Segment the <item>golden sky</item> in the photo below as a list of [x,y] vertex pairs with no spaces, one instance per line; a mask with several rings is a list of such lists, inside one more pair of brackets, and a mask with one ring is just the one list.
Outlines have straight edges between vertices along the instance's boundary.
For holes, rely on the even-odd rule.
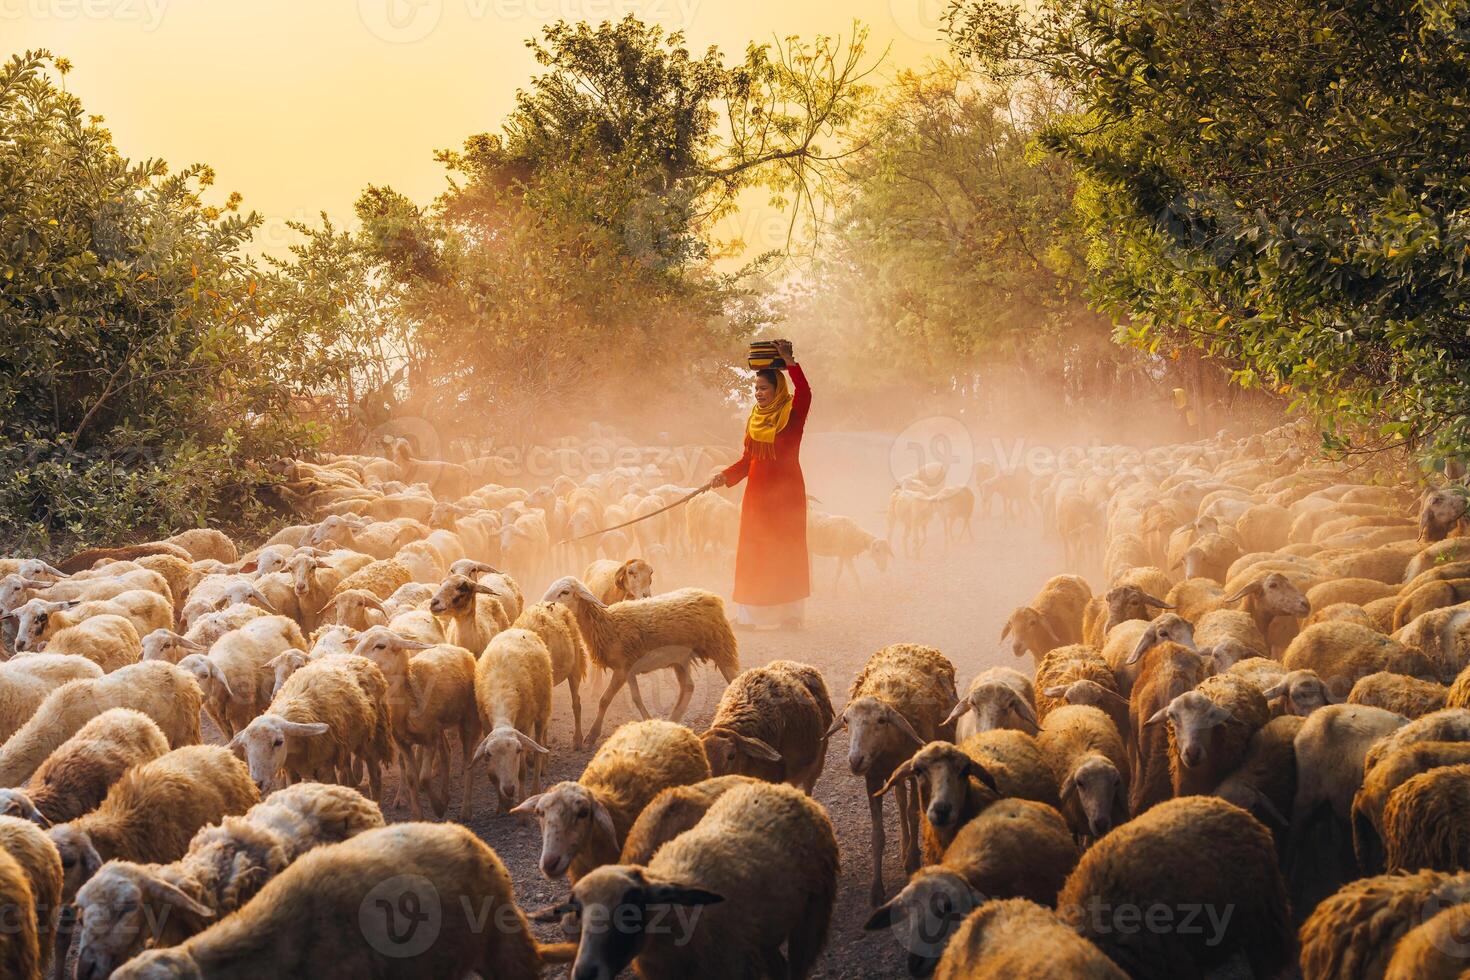
[[[495,129],[536,67],[522,42],[556,19],[601,21],[629,14],[683,32],[695,51],[713,43],[733,58],[750,41],[790,35],[849,34],[854,17],[869,25],[875,51],[892,44],[886,71],[943,55],[937,27],[947,0],[398,0],[0,0],[0,55],[44,47],[76,65],[66,82],[92,112],[104,115],[122,152],[133,157],[161,157],[176,167],[198,162],[214,166],[221,194],[237,190],[266,219],[257,241],[262,252],[279,253],[291,239],[286,221],[314,219],[323,210],[341,224],[351,224],[353,202],[365,184],[387,184],[425,204],[442,188],[442,171],[431,158],[434,149],[458,146],[466,135]],[[755,247],[785,234],[779,215],[748,213],[735,233]]]

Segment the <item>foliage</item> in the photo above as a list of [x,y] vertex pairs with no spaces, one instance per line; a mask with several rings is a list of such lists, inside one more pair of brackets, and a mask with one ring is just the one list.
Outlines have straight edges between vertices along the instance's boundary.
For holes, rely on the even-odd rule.
[[1470,181],[1463,166],[1470,139],[1470,102],[1466,98],[1470,9],[1464,2],[1249,0],[1171,3],[1154,0],[1047,0],[1024,9],[1005,0],[957,0],[950,23],[955,46],[1002,79],[1043,75],[1063,87],[1080,111],[1051,123],[1044,142],[1077,168],[1099,302],[1123,323],[1119,338],[1151,350],[1185,344],[1239,363],[1238,383],[1286,391],[1321,417],[1329,447],[1372,449],[1406,444],[1440,454],[1470,447],[1470,268]]
[[848,43],[827,38],[750,46],[741,61],[729,66],[713,47],[696,58],[681,38],[628,17],[619,23],[553,25],[529,45],[545,71],[518,95],[517,106],[498,133],[473,135],[459,151],[440,153],[452,185],[431,207],[421,208],[389,188],[369,188],[358,201],[365,243],[394,292],[396,308],[411,333],[403,405],[461,437],[526,438],[552,420],[563,430],[571,420],[605,417],[611,402],[622,419],[641,411],[663,423],[733,383],[738,345],[763,318],[748,276],[769,264],[763,257],[738,274],[717,271],[711,226],[746,189],[763,187],[793,209],[815,214],[815,197],[842,155],[818,142],[839,135],[869,99],[861,31]]
[[40,52],[15,57],[0,69],[0,455],[6,475],[0,490],[0,537],[7,546],[37,546],[196,523],[221,510],[238,519],[260,474],[257,462],[304,445],[311,433],[292,421],[292,399],[318,379],[293,322],[272,318],[261,277],[240,251],[259,219],[238,213],[237,195],[219,209],[202,200],[214,176],[201,165],[173,173],[159,160],[132,162],[118,155],[107,128],[53,81],[50,55]]

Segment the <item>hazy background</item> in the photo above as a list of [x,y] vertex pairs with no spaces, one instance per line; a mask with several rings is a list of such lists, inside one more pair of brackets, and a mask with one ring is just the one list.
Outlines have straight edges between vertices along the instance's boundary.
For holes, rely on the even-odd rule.
[[[366,184],[387,184],[418,201],[430,201],[444,186],[444,169],[432,159],[434,150],[458,146],[467,134],[493,130],[513,105],[515,94],[538,70],[523,42],[556,20],[601,22],[633,14],[645,22],[686,33],[691,53],[713,44],[734,59],[749,42],[796,36],[850,35],[854,18],[871,29],[870,51],[889,49],[882,76],[945,54],[939,31],[943,0],[569,0],[0,0],[0,38],[10,52],[43,47],[74,62],[66,87],[107,120],[121,152],[134,158],[161,157],[176,167],[199,161],[216,169],[220,197],[236,189],[265,220],[251,250],[278,255],[295,239],[286,221],[312,221],[323,210],[340,226],[354,226],[352,204]],[[753,196],[720,230],[722,237],[740,237],[754,249],[780,246],[786,223]]]

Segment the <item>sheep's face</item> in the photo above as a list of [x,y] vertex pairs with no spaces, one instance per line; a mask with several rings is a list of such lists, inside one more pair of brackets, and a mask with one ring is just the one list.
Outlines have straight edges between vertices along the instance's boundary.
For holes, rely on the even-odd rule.
[[1191,650],[1195,650],[1192,624],[1175,614],[1167,613],[1152,622],[1141,636],[1138,644],[1127,662],[1131,664],[1142,658],[1150,648],[1165,642],[1174,643]]
[[356,525],[341,515],[329,515],[312,530],[303,542],[304,547],[319,547],[333,540],[350,542]]
[[577,612],[585,596],[590,595],[574,578],[566,577],[552,584],[543,598],[543,601],[557,603]]
[[548,750],[512,727],[506,725],[497,728],[484,737],[474,753],[473,762],[487,766],[491,785],[497,790],[502,810],[508,810],[520,802],[523,778],[532,753],[549,754]]
[[232,740],[231,747],[243,755],[253,780],[262,796],[282,787],[280,775],[297,743],[302,739],[319,737],[329,732],[329,725],[320,722],[308,723],[293,722],[279,716],[267,714],[256,718]]
[[1061,644],[1060,640],[1041,614],[1031,607],[1020,607],[1010,616],[1002,630],[1001,641],[1009,640],[1011,653],[1018,658],[1029,652],[1038,657]]
[[103,862],[86,833],[66,824],[51,827],[47,834],[56,846],[61,859],[63,872],[63,900],[70,903],[81,886],[97,872]]
[[149,633],[142,641],[142,660],[162,660],[177,664],[183,656],[191,653],[205,653],[208,649],[201,644],[178,635],[165,628],[160,628]]
[[931,742],[916,753],[907,764],[913,777],[929,800],[924,814],[931,825],[942,830],[953,827],[962,814],[968,797],[970,776],[974,776],[993,785],[991,777],[966,754],[950,743]]
[[889,930],[908,953],[908,969],[911,976],[926,976],[930,974],[959,924],[983,901],[961,876],[938,867],[925,867],[916,872],[905,887],[890,901],[874,911],[864,926],[865,931]]
[[333,601],[332,610],[332,618],[338,624],[344,625],[356,630],[365,630],[378,625],[383,625],[386,621],[381,601],[366,591],[354,589],[338,594]]
[[114,861],[107,864],[78,890],[76,900],[80,925],[76,980],[106,980],[120,964],[129,960],[142,950],[149,939],[151,930],[167,921],[163,916],[175,911],[144,891],[144,880],[150,877],[142,867],[127,862]]
[[1112,589],[1104,596],[1108,614],[1105,631],[1111,629],[1120,623],[1132,620],[1146,620],[1150,619],[1148,596],[1135,586],[1120,586]]
[[1466,515],[1470,500],[1462,493],[1446,489],[1433,491],[1426,499],[1420,513],[1420,540],[1426,542],[1435,542],[1444,539]]
[[562,877],[581,849],[584,841],[600,827],[603,833],[616,841],[616,834],[609,813],[586,788],[577,783],[563,782],[544,793],[527,799],[512,812],[534,815],[540,824],[543,836],[543,846],[539,863],[543,875],[550,879]]
[[272,673],[272,696],[279,692],[288,679],[298,670],[305,666],[308,661],[308,656],[297,650],[287,650],[268,662],[264,668]]
[[348,655],[352,653],[361,635],[358,630],[342,625],[331,625],[320,629],[313,633],[311,639],[311,651],[308,659],[315,659],[334,654]]
[[44,647],[46,640],[62,625],[56,614],[76,605],[76,601],[60,602],[50,602],[40,599],[31,599],[14,612],[17,631],[14,643],[16,653],[35,652]]
[[7,613],[11,612],[24,602],[27,593],[35,587],[18,574],[10,574],[0,580],[0,612]]
[[923,739],[915,734],[910,724],[891,706],[876,698],[868,696],[855,699],[844,710],[841,717],[849,732],[849,765],[853,774],[865,774],[876,758],[882,756],[905,755],[915,747],[923,744]]
[[49,826],[49,822],[37,809],[28,795],[21,789],[12,788],[10,789],[0,789],[0,816],[6,816],[29,820],[43,827]]
[[145,951],[125,964],[112,976],[118,980],[202,980],[203,975],[199,967],[190,955],[179,947],[168,947]]
[[1014,728],[1035,732],[1035,714],[1032,708],[1014,688],[1000,681],[992,681],[972,689],[966,697],[975,719],[975,732],[981,732],[1004,728]]
[[1225,673],[1236,663],[1259,656],[1259,652],[1234,639],[1227,638],[1207,650],[1198,651],[1203,655],[1208,653],[1213,669],[1213,674]]
[[1297,716],[1304,717],[1333,702],[1326,685],[1315,671],[1308,669],[1301,669],[1290,672],[1282,682],[1271,690],[1284,694],[1287,713]]
[[1084,760],[1066,779],[1061,789],[1063,798],[1074,791],[1088,823],[1090,832],[1095,837],[1100,837],[1112,830],[1112,812],[1122,790],[1122,778],[1115,765],[1103,756],[1094,756]]
[[1173,729],[1179,760],[1186,767],[1200,766],[1207,760],[1209,747],[1216,730],[1232,718],[1230,712],[1217,704],[1204,694],[1197,691],[1189,691],[1178,696],[1149,721],[1167,720]]
[[223,610],[235,605],[252,605],[271,613],[277,611],[269,599],[256,589],[251,582],[236,582],[226,587],[221,593],[215,605],[215,611]]
[[1072,682],[1061,689],[1049,688],[1045,693],[1050,697],[1059,697],[1068,704],[1090,706],[1106,711],[1118,705],[1126,706],[1127,701],[1114,691],[1111,691],[1095,681],[1083,679]]
[[320,559],[309,553],[301,552],[292,556],[287,566],[292,579],[294,592],[298,596],[306,596],[314,586],[317,572],[325,565]]
[[892,548],[888,541],[879,538],[870,546],[869,554],[877,569],[881,572],[886,572],[890,562],[894,557]]
[[1269,615],[1276,616],[1303,617],[1310,613],[1310,603],[1300,589],[1281,573],[1274,572],[1267,574],[1260,583],[1260,601],[1262,606]]
[[287,564],[290,552],[285,548],[277,546],[264,549],[256,556],[254,572],[257,576],[269,574],[284,570]]
[[429,611],[437,616],[451,616],[472,615],[475,610],[476,587],[474,582],[462,575],[451,575],[434,594],[429,603]]
[[[573,980],[612,980],[624,970],[643,949],[647,941],[644,924],[648,907],[657,905],[696,906],[721,902],[723,897],[707,891],[649,879],[643,869],[634,866],[608,865],[594,870],[579,880],[569,901],[537,915],[540,921],[562,920],[578,937],[578,953],[570,974]],[[681,914],[676,921],[688,923],[687,929],[694,929],[698,919]],[[676,932],[673,941],[688,941],[689,935]]]
[[624,563],[617,573],[617,586],[631,599],[645,599],[653,596],[653,587],[654,569],[649,563],[641,559],[633,559]]

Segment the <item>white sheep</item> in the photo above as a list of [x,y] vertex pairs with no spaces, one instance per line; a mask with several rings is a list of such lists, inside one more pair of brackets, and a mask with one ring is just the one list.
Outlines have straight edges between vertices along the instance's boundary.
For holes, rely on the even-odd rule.
[[474,669],[474,695],[485,736],[473,753],[475,763],[487,759],[491,782],[497,790],[503,811],[517,804],[529,770],[536,794],[541,790],[545,756],[550,752],[544,745],[551,712],[552,665],[549,650],[537,634],[525,629],[508,629],[492,639]]

